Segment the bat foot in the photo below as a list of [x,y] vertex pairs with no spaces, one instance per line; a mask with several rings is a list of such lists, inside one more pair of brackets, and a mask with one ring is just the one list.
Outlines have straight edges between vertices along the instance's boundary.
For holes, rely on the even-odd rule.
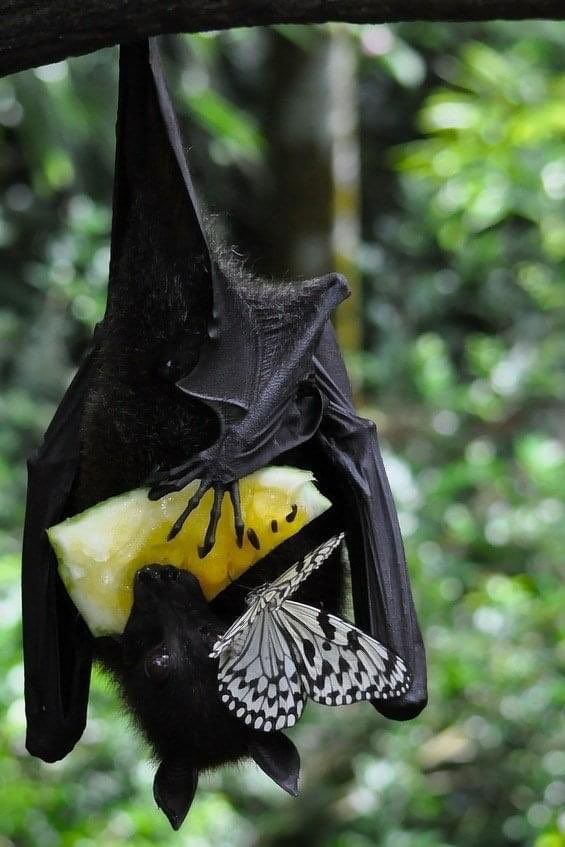
[[243,544],[245,529],[241,508],[238,483],[233,481],[228,487],[220,486],[214,486],[214,499],[212,507],[208,526],[203,544],[199,546],[198,551],[199,558],[203,559],[210,553],[215,544],[217,527],[220,519],[222,503],[226,489],[229,493],[233,508],[234,514],[234,526],[237,546],[241,548]]
[[[189,500],[185,508],[173,524],[167,536],[167,541],[172,541],[181,531],[188,517],[199,505],[204,495],[212,487],[214,491],[214,498],[204,542],[198,547],[198,556],[203,559],[209,554],[215,545],[217,527],[220,519],[222,503],[225,492],[229,492],[234,514],[234,527],[237,546],[241,549],[243,545],[245,530],[245,525],[242,514],[238,482],[233,482],[227,486],[222,485],[214,486],[202,479],[199,487]],[[149,499],[155,500],[174,490],[178,490],[183,487],[178,479],[176,482],[164,483],[153,488],[148,492]]]
[[202,475],[202,465],[195,462],[191,461],[184,464],[165,470],[159,465],[156,466],[144,483],[149,487],[148,496],[150,500],[157,500],[171,493],[180,491],[196,479],[200,479]]
[[202,481],[194,495],[189,500],[186,507],[177,519],[171,528],[166,539],[169,541],[173,540],[180,532],[190,514],[196,509],[209,486],[205,481]]

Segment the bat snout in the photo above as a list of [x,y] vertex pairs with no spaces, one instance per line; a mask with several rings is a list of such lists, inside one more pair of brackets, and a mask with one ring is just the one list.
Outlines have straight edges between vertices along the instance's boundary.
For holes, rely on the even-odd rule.
[[140,585],[145,587],[170,586],[176,583],[196,593],[201,591],[198,581],[191,573],[171,565],[150,564],[141,568],[135,573],[134,586]]
[[151,564],[141,568],[136,572],[134,580],[134,606],[145,606],[149,603],[159,606],[166,606],[171,607],[180,605],[185,608],[199,607],[205,602],[199,582],[193,575],[186,571],[170,565]]

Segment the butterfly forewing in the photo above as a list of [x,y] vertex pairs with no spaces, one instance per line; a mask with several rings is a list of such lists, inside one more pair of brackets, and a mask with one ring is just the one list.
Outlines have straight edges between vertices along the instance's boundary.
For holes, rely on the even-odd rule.
[[215,643],[210,654],[210,658],[216,658],[223,652],[228,649],[233,650],[240,641],[258,615],[260,605],[257,599],[228,629]]
[[293,594],[301,583],[330,556],[345,537],[342,533],[322,543],[306,556],[261,590],[252,593],[252,601],[249,607],[216,642],[210,654],[211,659],[217,657],[225,650],[233,647],[234,638],[242,633],[251,625],[266,603],[270,609],[278,608],[285,599]]
[[279,605],[288,597],[295,593],[299,585],[307,579],[313,571],[320,567],[323,563],[339,546],[344,538],[344,534],[340,533],[320,545],[276,579],[269,585],[268,590],[271,596],[270,605]]

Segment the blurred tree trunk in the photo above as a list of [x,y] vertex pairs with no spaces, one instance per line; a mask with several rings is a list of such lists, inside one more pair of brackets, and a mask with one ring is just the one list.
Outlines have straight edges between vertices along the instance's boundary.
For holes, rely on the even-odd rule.
[[562,0],[394,0],[308,0],[210,0],[204,4],[199,0],[145,0],[141,3],[117,3],[113,0],[85,0],[70,6],[67,0],[0,0],[0,76],[65,58],[71,55],[81,55],[107,46],[163,33],[204,31],[279,23],[321,23],[331,21],[366,23],[419,20],[446,20],[459,21],[536,18],[565,19],[565,5]]
[[268,191],[269,219],[268,223],[267,270],[278,276],[299,276],[312,277],[331,270],[332,260],[331,242],[333,193],[329,121],[331,100],[328,76],[330,41],[328,33],[319,31],[303,32],[302,38],[295,40],[273,29],[269,36],[269,53],[265,63],[268,72],[265,111],[265,132],[269,146],[269,171],[274,177]]
[[333,206],[333,221],[332,244],[335,270],[347,276],[351,290],[351,296],[338,310],[336,316],[336,328],[341,347],[347,352],[359,352],[363,346],[361,288],[361,279],[359,267],[360,229],[360,160],[358,122],[358,96],[357,53],[348,27],[339,26],[333,29],[330,47],[328,68],[330,92],[330,132],[332,151]]
[[331,31],[302,31],[300,36],[289,37],[276,31],[271,32],[269,46],[266,115],[266,133],[270,147],[270,170],[275,181],[268,187],[269,234],[266,250],[265,270],[277,276],[310,277],[336,270],[347,276],[353,295],[338,311],[337,328],[341,343],[347,351],[357,351],[361,345],[360,284],[357,262],[359,242],[359,150],[357,130],[357,95],[355,51],[348,31],[336,28]]

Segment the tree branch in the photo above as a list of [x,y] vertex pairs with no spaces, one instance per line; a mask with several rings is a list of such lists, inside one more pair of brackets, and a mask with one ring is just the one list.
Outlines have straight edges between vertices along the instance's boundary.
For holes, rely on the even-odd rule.
[[565,19],[565,5],[564,0],[166,0],[88,0],[80,0],[76,3],[58,0],[0,0],[0,76],[88,52],[119,43],[157,34],[181,32],[194,32],[279,23],[303,24],[336,21],[371,23],[417,20],[446,20],[457,21],[474,20],[544,18]]

